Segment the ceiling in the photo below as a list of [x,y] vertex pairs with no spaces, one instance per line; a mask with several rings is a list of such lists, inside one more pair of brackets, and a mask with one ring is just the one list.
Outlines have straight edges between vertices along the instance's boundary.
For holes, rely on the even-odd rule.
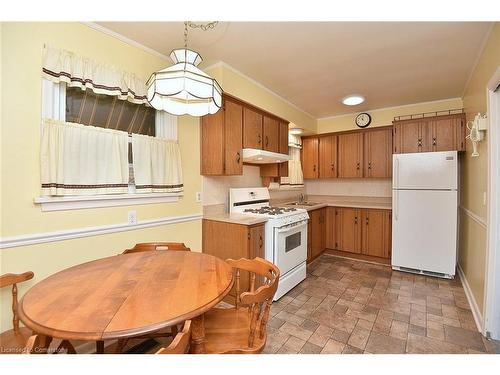
[[[204,59],[200,67],[206,67],[221,60],[267,87],[314,117],[319,118],[372,109],[457,97],[462,95],[468,79],[491,27],[491,23],[471,22],[402,22],[398,23],[372,22],[220,22],[214,30],[189,29],[188,46],[198,51]],[[183,22],[99,22],[100,25],[165,55],[169,54],[172,49],[183,46]],[[353,92],[366,96],[366,103],[353,107],[344,106],[339,100]]]

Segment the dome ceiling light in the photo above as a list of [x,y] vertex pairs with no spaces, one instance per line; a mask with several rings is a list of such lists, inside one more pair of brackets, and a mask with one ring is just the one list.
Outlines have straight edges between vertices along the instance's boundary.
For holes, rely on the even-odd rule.
[[205,24],[197,24],[186,21],[184,25],[184,48],[174,49],[170,55],[174,65],[153,73],[146,83],[147,89],[147,99],[151,106],[157,110],[163,110],[174,115],[181,115],[202,116],[215,113],[222,107],[222,89],[217,81],[197,67],[202,60],[201,56],[196,52],[187,48],[188,27],[199,28],[205,31],[213,28],[219,23],[216,21]]
[[363,96],[359,95],[355,94],[357,95],[351,95],[347,96],[342,99],[342,103],[345,105],[351,106],[358,105],[364,102],[365,100],[365,98]]

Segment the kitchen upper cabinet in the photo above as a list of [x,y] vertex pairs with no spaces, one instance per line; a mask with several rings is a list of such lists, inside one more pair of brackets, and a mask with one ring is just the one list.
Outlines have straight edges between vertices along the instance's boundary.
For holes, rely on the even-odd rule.
[[239,104],[226,99],[224,108],[225,124],[225,175],[243,175],[242,150],[243,115],[243,107]]
[[393,121],[394,149],[394,153],[408,153],[423,152],[446,151],[465,151],[465,114],[453,114],[455,115],[436,116],[410,120]]
[[279,153],[279,121],[273,118],[267,116],[263,116],[263,149],[267,151]]
[[244,106],[243,111],[243,147],[246,148],[262,149],[263,133],[263,118],[262,114],[254,110]]
[[362,232],[362,253],[366,255],[384,258],[389,258],[391,249],[391,212],[387,210],[363,209],[361,213],[361,223],[363,227]]
[[314,137],[312,138],[304,138],[302,146],[302,160],[303,176],[305,179],[309,179],[318,178],[319,174],[319,159],[318,148],[319,143],[318,138]]
[[364,177],[385,178],[392,176],[392,129],[379,130],[369,131],[364,133],[364,154],[363,152],[364,160]]
[[337,214],[338,226],[338,250],[361,254],[361,210],[356,208],[346,208],[342,207],[337,209],[338,215]]
[[355,177],[363,177],[362,155],[363,151],[363,133],[359,132],[353,132],[355,133],[340,134],[338,137],[338,177],[344,178]]
[[336,221],[337,213],[337,207],[326,207],[326,224],[325,228],[326,234],[326,241],[325,246],[329,249],[337,249],[338,246],[337,241],[337,219]]
[[200,167],[202,175],[240,175],[243,173],[242,164],[242,120],[243,108],[240,104],[230,100],[224,99],[223,109],[214,114],[203,116],[201,120],[201,140]]
[[324,251],[326,247],[326,208],[317,209],[309,212],[310,219],[309,220],[311,240],[310,260],[314,259],[320,255]]
[[319,137],[319,178],[337,178],[337,136],[333,135],[331,136],[325,136]]
[[279,153],[289,155],[289,123],[284,121],[280,121],[279,124]]
[[201,144],[200,167],[202,175],[224,175],[224,165],[225,145],[224,130],[225,126],[224,119],[224,110],[220,110],[214,114],[203,116],[201,120],[200,142]]

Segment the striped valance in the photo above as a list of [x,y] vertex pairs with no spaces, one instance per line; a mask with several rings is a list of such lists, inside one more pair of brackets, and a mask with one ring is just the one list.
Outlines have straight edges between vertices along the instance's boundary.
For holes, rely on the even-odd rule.
[[97,94],[102,94],[114,96],[122,100],[127,100],[136,104],[147,104],[145,81],[132,73],[126,72],[118,68],[111,65],[95,61],[91,59],[77,55],[70,51],[58,49],[45,45],[43,57],[42,76],[47,79],[57,83],[64,82],[70,87],[78,87],[83,90],[90,89]]

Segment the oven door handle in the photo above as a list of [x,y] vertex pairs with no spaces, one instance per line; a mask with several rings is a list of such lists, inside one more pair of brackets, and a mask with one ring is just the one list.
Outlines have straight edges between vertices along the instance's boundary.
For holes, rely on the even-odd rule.
[[296,225],[284,228],[279,228],[277,229],[277,233],[281,233],[280,234],[289,232],[294,231],[295,231],[298,229],[302,230],[302,227],[307,226],[307,220],[303,220],[305,221],[300,222]]

